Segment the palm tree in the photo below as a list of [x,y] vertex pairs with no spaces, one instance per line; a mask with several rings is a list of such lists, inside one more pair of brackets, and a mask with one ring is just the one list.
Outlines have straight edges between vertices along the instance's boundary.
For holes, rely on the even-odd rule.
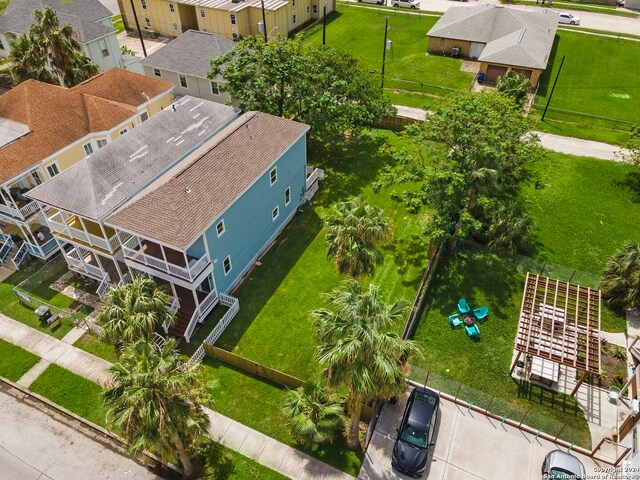
[[330,391],[325,384],[324,379],[318,376],[300,388],[293,390],[289,390],[285,396],[282,412],[287,420],[293,435],[304,446],[308,448],[325,443],[331,443],[335,433],[342,424],[343,406],[342,408],[343,396]]
[[48,7],[44,9],[34,11],[34,16],[37,22],[30,27],[28,34],[19,36],[12,40],[10,58],[14,64],[11,71],[19,82],[29,79],[34,79],[54,84],[58,84],[69,87],[77,84],[97,74],[100,69],[84,53],[80,44],[74,37],[73,28],[67,24],[60,26],[55,10]]
[[418,347],[414,342],[402,339],[395,331],[397,322],[404,317],[408,305],[403,300],[388,304],[384,302],[379,287],[371,283],[365,291],[355,279],[344,281],[343,286],[326,295],[333,309],[319,309],[312,312],[317,337],[321,343],[316,352],[318,362],[327,372],[328,384],[346,390],[349,422],[346,433],[346,443],[349,448],[356,448],[359,444],[359,423],[363,404],[376,399],[389,399],[407,389],[402,365],[412,355],[418,353]]
[[518,72],[512,70],[500,77],[499,76],[496,86],[497,91],[506,96],[513,98],[519,105],[523,104],[526,98],[527,94],[531,91],[532,85],[531,81]]
[[325,221],[327,230],[326,241],[329,247],[328,252],[328,257],[335,257],[338,271],[356,277],[372,273],[377,265],[382,264],[383,258],[376,245],[391,238],[392,230],[389,220],[384,216],[384,212],[379,208],[366,204],[362,198],[353,198],[347,201],[336,203]]
[[532,219],[521,207],[517,202],[509,201],[500,205],[489,213],[489,223],[486,234],[489,248],[493,250],[505,250],[512,254],[516,253],[519,247],[525,244],[530,240],[533,233],[534,223]]
[[103,398],[108,409],[106,416],[107,424],[123,434],[128,443],[127,449],[133,453],[148,450],[158,455],[166,462],[178,458],[185,476],[190,477],[194,470],[189,456],[199,438],[207,434],[210,420],[203,407],[210,403],[202,376],[202,365],[197,362],[184,364],[173,339],[168,339],[161,351],[143,339],[127,346],[121,351],[120,360],[109,369],[115,386],[104,391]]
[[638,308],[640,305],[640,245],[632,241],[626,241],[621,249],[620,247],[607,262],[600,280],[600,288],[608,304],[615,308],[625,309],[625,310]]
[[142,338],[150,340],[156,328],[164,323],[171,325],[175,320],[175,315],[167,307],[169,296],[164,285],[157,286],[151,278],[141,277],[136,277],[130,282],[123,285],[113,286],[106,295],[106,303],[98,315],[98,319],[103,325],[103,338],[110,343],[133,342]]

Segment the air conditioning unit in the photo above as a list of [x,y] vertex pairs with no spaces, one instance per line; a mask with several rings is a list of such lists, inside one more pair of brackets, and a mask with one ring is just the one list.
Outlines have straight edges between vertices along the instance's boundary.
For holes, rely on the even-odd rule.
[[460,47],[456,46],[454,46],[453,48],[452,46],[451,55],[453,57],[458,56],[460,53]]

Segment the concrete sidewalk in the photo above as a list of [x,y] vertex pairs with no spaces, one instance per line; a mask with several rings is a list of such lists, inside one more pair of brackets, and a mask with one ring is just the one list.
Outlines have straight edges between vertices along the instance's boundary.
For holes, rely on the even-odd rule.
[[[292,479],[308,479],[347,480],[353,477],[325,463],[214,411],[206,409],[211,421],[210,436],[220,443]],[[54,363],[81,376],[104,386],[110,382],[107,369],[113,364],[71,345],[83,333],[81,329],[73,329],[61,341],[4,315],[0,314],[0,338],[23,348],[42,358],[18,383],[30,385],[49,363]]]

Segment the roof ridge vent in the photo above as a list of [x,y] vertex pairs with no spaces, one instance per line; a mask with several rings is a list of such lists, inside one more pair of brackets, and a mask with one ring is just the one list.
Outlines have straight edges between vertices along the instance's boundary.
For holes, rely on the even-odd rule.
[[526,30],[526,28],[522,28],[522,29],[518,38],[517,43],[521,43],[525,34]]

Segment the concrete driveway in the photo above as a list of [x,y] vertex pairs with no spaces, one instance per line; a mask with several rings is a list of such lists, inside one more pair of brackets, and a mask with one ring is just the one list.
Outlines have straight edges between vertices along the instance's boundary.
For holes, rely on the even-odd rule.
[[[441,414],[436,430],[435,445],[432,456],[423,477],[432,480],[476,480],[480,479],[493,480],[498,479],[541,480],[541,466],[546,453],[557,448],[552,442],[539,440],[512,427],[501,426],[500,422],[467,410],[445,400],[441,400]],[[406,399],[395,405],[386,404],[381,415],[371,442],[367,451],[364,464],[359,476],[362,480],[385,480],[410,478],[398,473],[391,468],[391,456],[396,434],[396,429],[400,422]],[[590,474],[599,466],[590,459],[578,455]],[[608,478],[596,473],[592,478]]]

